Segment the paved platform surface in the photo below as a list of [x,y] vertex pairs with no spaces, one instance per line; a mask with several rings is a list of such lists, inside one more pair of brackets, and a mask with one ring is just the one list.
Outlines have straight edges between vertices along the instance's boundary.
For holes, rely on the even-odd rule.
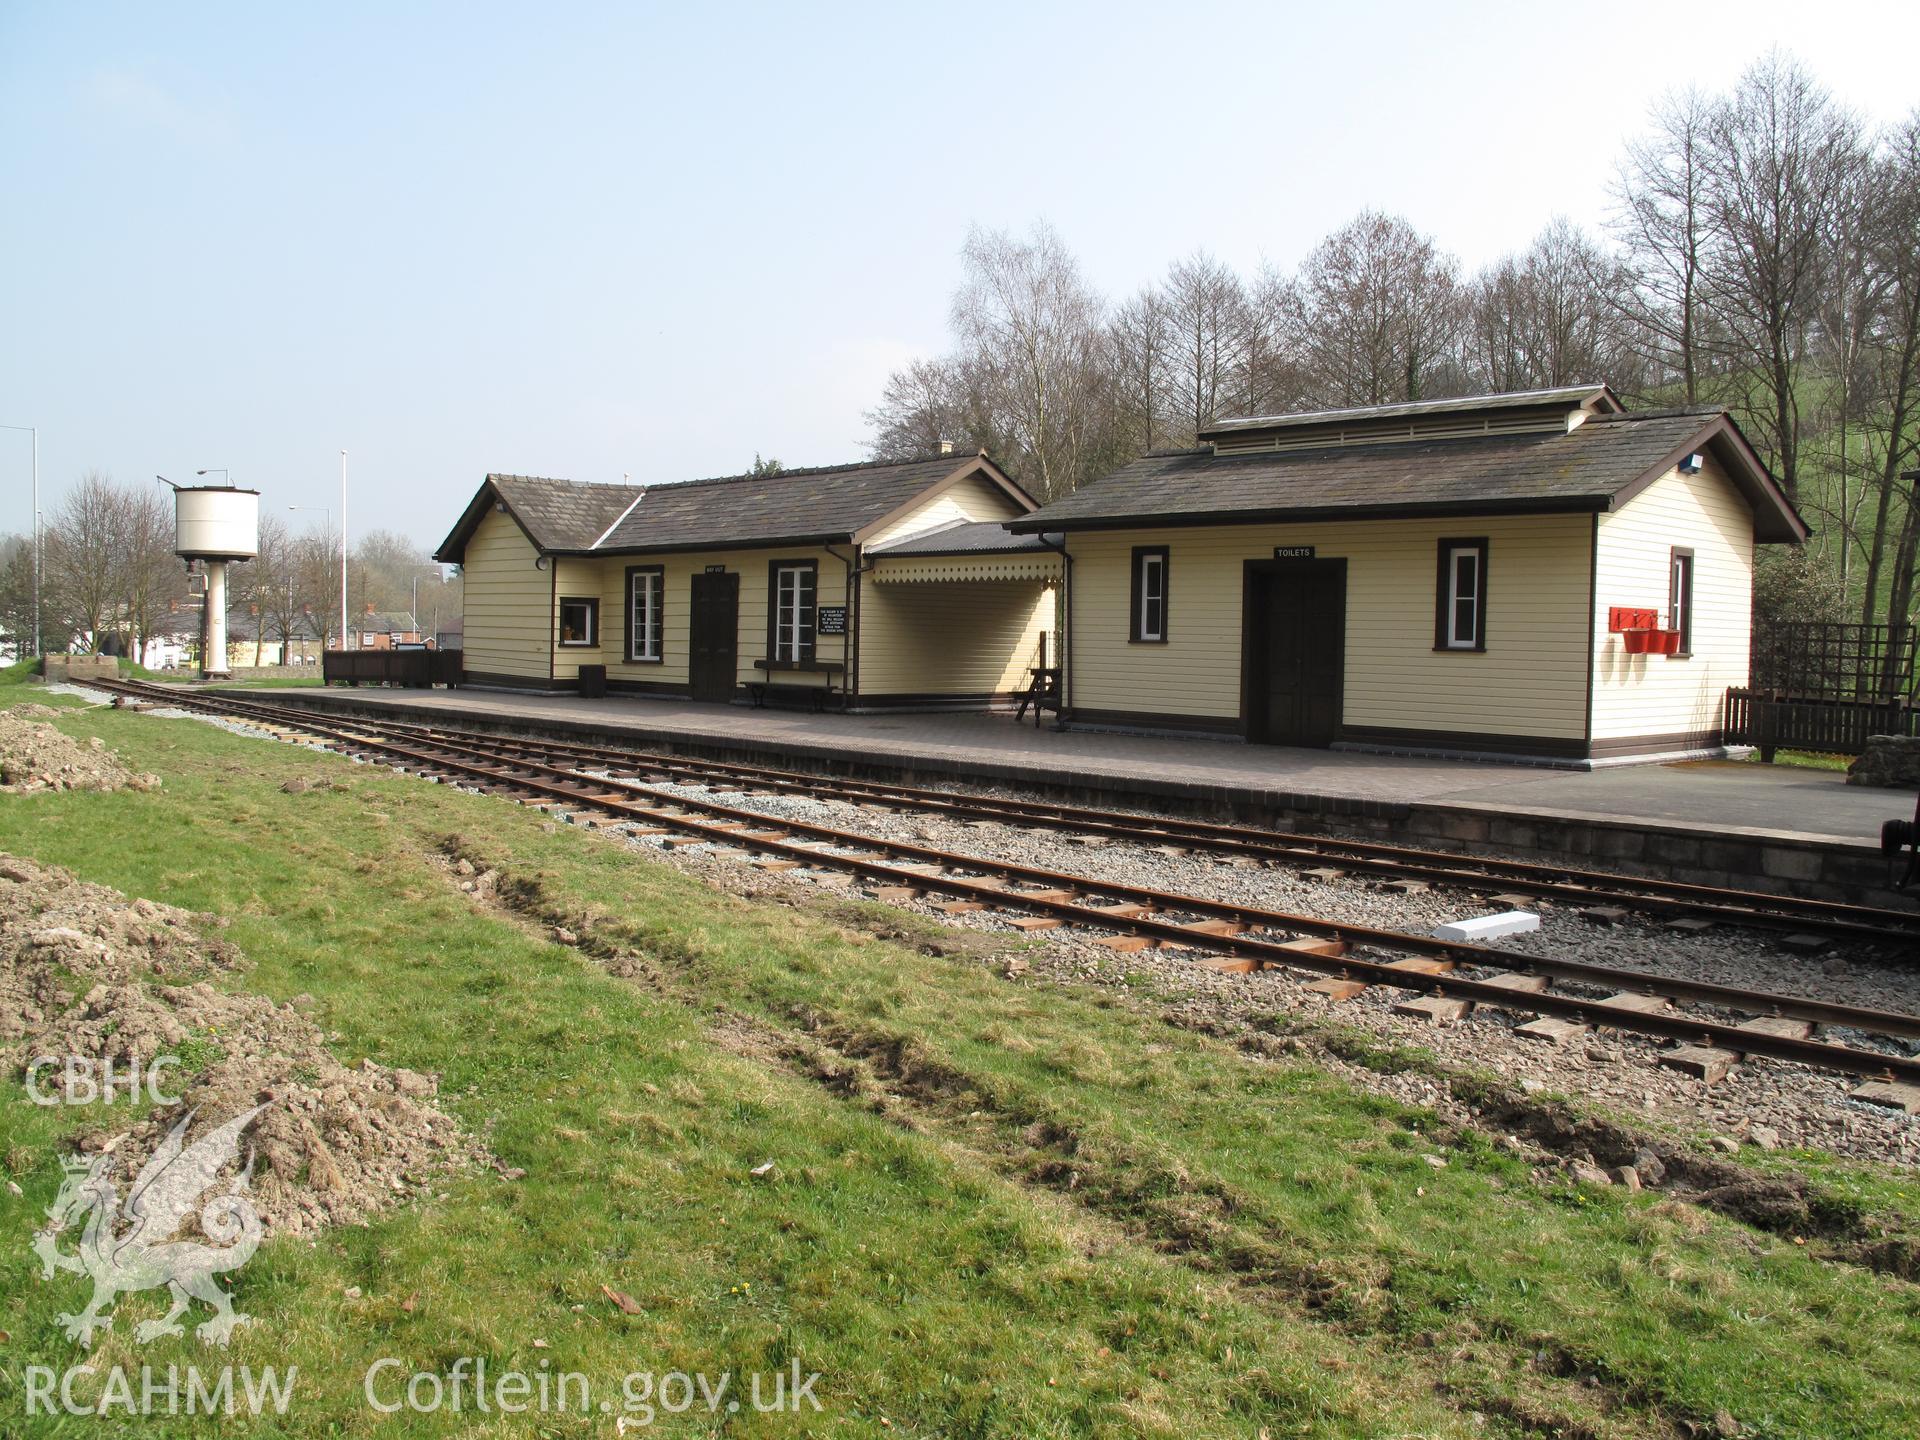
[[674,700],[523,695],[473,690],[334,688],[239,691],[262,701],[413,710],[506,723],[577,725],[631,732],[639,739],[735,742],[806,756],[901,759],[1003,775],[1009,780],[1093,776],[1134,783],[1144,793],[1184,786],[1395,805],[1436,806],[1509,816],[1612,821],[1649,829],[1868,847],[1876,851],[1882,821],[1913,814],[1914,797],[1903,791],[1847,786],[1842,773],[1724,761],[1632,765],[1581,773],[1523,765],[1385,756],[1054,729],[983,714],[821,715]]

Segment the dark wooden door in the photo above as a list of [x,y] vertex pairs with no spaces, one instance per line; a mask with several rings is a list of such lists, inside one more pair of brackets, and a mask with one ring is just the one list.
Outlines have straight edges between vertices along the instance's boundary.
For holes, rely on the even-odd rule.
[[732,698],[736,687],[739,576],[735,573],[716,574],[702,573],[691,576],[689,655],[689,680],[692,699],[724,702]]
[[1344,678],[1345,566],[1341,561],[1293,561],[1250,564],[1246,582],[1243,687],[1249,739],[1263,743],[1318,747],[1329,746],[1338,736],[1342,719]]

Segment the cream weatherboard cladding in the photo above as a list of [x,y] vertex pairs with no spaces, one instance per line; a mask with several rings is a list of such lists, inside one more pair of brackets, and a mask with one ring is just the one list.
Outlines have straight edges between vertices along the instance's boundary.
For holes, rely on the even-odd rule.
[[[1592,735],[1597,742],[1621,738],[1701,736],[1721,729],[1726,688],[1747,684],[1749,673],[1754,536],[1752,511],[1710,454],[1696,477],[1669,471],[1616,511],[1599,517]],[[1621,636],[1607,632],[1607,610],[1614,606],[1659,609],[1663,625],[1668,619],[1670,556],[1675,547],[1694,551],[1692,654],[1688,657],[1626,654]]]
[[512,516],[495,509],[483,517],[466,548],[462,566],[465,645],[463,666],[476,677],[502,676],[547,682],[554,629],[552,577],[548,571],[536,568],[537,551]]
[[869,550],[947,526],[970,521],[1011,519],[1023,511],[999,486],[982,474],[974,472],[906,515],[895,519],[866,540]]
[[[607,665],[610,680],[683,688],[689,681],[688,656],[692,577],[719,566],[739,576],[736,679],[741,684],[769,678],[752,663],[769,656],[766,648],[769,565],[776,561],[814,561],[817,568],[817,606],[846,605],[846,569],[843,559],[817,547],[798,546],[793,548],[714,550],[609,556],[578,562],[598,569],[598,592],[602,597],[602,649],[593,660]],[[629,566],[659,566],[663,569],[662,658],[660,662],[634,662],[626,659],[628,626],[626,575]],[[816,636],[816,660],[845,662],[846,636]],[[804,671],[779,675],[782,684],[825,684],[825,677]]]
[[868,586],[862,593],[860,686],[863,699],[881,701],[890,696],[1005,696],[1027,687],[1029,667],[1038,663],[1041,633],[1054,631],[1055,589],[1035,580],[920,582]]
[[[1314,546],[1317,559],[1347,559],[1344,725],[1584,740],[1592,521],[1586,514],[1425,520],[1393,519],[1283,525],[1233,525],[1080,532],[1069,536],[1072,570],[1070,705],[1074,711],[1238,723],[1241,712],[1243,561],[1269,559],[1277,546]],[[1438,541],[1482,535],[1489,543],[1486,652],[1434,652],[1434,620]],[[1129,642],[1130,566],[1133,546],[1165,545],[1169,548],[1168,639],[1163,645]]]
[[607,607],[603,599],[600,607],[598,644],[590,647],[559,646],[559,600],[569,598],[593,598],[601,595],[600,561],[561,556],[553,558],[554,573],[553,590],[554,612],[551,618],[549,643],[553,646],[553,678],[558,681],[577,681],[579,665],[601,663],[603,659],[608,619]]

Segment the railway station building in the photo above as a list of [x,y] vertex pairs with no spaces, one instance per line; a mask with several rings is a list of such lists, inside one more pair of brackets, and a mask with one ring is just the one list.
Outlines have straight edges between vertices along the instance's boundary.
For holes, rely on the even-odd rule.
[[1722,410],[1629,411],[1602,385],[1403,405],[1226,420],[1202,432],[1195,449],[1149,455],[1041,509],[982,452],[641,487],[490,475],[434,557],[465,570],[465,683],[551,691],[626,692],[718,701],[796,699],[850,710],[999,708],[1013,703],[1038,670],[1055,669],[1062,724],[1310,746],[1530,758],[1564,765],[1713,751],[1721,745],[1726,689],[1747,683],[1755,546],[1803,541],[1808,530],[1729,416]]
[[546,691],[607,691],[718,701],[774,699],[849,709],[982,709],[1011,704],[1047,651],[1059,605],[1064,562],[1054,540],[1007,530],[1004,521],[1032,511],[1036,502],[981,453],[717,478],[648,487],[490,474],[434,557],[464,569],[465,683]]
[[1267,743],[1530,757],[1566,763],[1711,751],[1720,745],[1726,689],[1747,683],[1755,545],[1802,542],[1809,531],[1729,416],[1722,410],[1628,412],[1604,385],[1226,421],[1203,431],[1196,449],[1147,456],[1053,504],[1010,521],[1014,532],[1062,534],[1068,556],[1065,712],[1074,723],[1214,734]]

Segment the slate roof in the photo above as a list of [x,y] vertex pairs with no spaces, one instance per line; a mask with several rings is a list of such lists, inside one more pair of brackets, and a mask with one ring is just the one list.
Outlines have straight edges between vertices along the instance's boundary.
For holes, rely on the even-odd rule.
[[1806,528],[1724,411],[1669,411],[1593,417],[1575,429],[1223,455],[1204,450],[1149,455],[1009,525],[1019,532],[1263,520],[1319,520],[1385,516],[1613,510],[1687,453],[1711,448],[1755,509],[1756,537],[1767,542],[1805,539]]
[[977,455],[949,455],[902,463],[884,462],[785,470],[769,476],[738,475],[650,487],[597,549],[601,551],[645,551],[820,540],[846,540],[940,482],[977,462]]
[[785,470],[769,475],[744,474],[645,487],[491,474],[433,557],[444,563],[460,563],[472,532],[495,504],[503,501],[538,550],[552,554],[608,554],[848,541],[946,480],[979,468],[1029,505],[1033,503],[981,453],[938,456],[902,462],[874,462]]
[[536,547],[545,550],[589,549],[642,492],[642,487],[625,484],[605,484],[529,476],[490,474],[487,479],[530,535]]
[[1058,547],[1047,543],[1040,534],[1014,534],[1000,521],[956,522],[956,523],[876,548],[871,552],[876,558],[913,555],[932,556],[971,554],[1012,553],[1044,550]]

